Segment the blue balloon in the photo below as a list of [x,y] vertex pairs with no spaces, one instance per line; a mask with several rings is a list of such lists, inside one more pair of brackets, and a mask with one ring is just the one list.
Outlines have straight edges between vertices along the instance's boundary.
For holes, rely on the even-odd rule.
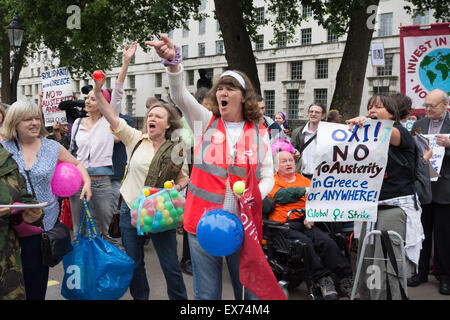
[[208,254],[219,257],[223,256],[227,256],[235,252],[240,246],[243,240],[244,232],[242,224],[236,215],[221,209],[216,209],[210,211],[203,215],[198,224],[196,231],[199,244]]

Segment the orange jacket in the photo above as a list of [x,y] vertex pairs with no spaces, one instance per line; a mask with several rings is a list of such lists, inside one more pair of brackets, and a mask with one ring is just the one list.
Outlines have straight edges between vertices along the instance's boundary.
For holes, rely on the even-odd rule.
[[[269,215],[269,219],[283,223],[287,221],[286,220],[287,212],[293,209],[304,209],[306,201],[306,196],[302,196],[297,202],[285,204],[280,204],[276,203],[274,211]],[[267,195],[273,199],[275,195],[280,188],[299,187],[310,187],[310,180],[299,174],[295,172],[296,179],[292,182],[287,182],[283,180],[276,174],[274,175],[275,181],[272,191]],[[300,218],[299,214],[294,212],[290,217],[290,220],[296,219]]]

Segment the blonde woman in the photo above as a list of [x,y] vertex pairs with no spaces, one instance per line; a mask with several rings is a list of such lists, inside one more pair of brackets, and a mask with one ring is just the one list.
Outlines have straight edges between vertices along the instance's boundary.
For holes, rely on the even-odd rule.
[[[46,231],[52,229],[59,215],[58,197],[51,191],[51,181],[57,162],[68,162],[74,164],[79,170],[82,176],[83,184],[81,196],[89,199],[91,195],[90,187],[91,183],[88,173],[82,164],[78,161],[62,146],[57,142],[44,137],[47,133],[42,122],[43,118],[41,109],[29,101],[16,101],[8,110],[1,131],[3,138],[2,145],[12,156],[17,163],[19,171],[26,180],[28,193],[33,194],[39,202],[48,202],[48,206],[44,208],[43,226]],[[40,235],[20,238],[27,299],[44,300],[48,277],[48,267],[43,266],[40,250]]]

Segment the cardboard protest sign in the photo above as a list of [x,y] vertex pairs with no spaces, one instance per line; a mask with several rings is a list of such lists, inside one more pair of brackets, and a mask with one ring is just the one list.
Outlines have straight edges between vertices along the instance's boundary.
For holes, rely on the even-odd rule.
[[[438,174],[439,174],[442,166],[443,159],[445,155],[445,147],[441,146],[439,146],[436,142],[436,135],[423,135],[428,139],[429,143],[429,147],[433,148],[433,153],[430,162],[431,165]],[[440,176],[436,176],[436,177],[431,178],[431,181],[437,181],[439,177]],[[443,134],[448,137],[450,136],[449,134],[448,134]]]
[[71,87],[70,73],[66,67],[62,67],[43,72],[41,76],[42,80],[43,93],[42,106],[45,122],[45,126],[52,126],[56,123],[59,122],[63,124],[67,124],[66,112],[59,109],[58,106],[62,101],[73,100],[72,85]]
[[387,162],[390,137],[392,131],[393,121],[387,120],[367,120],[362,127],[355,126],[351,132],[348,125],[324,122],[319,123],[317,139],[315,168],[306,202],[306,220],[311,221],[376,221],[377,213],[377,204]]

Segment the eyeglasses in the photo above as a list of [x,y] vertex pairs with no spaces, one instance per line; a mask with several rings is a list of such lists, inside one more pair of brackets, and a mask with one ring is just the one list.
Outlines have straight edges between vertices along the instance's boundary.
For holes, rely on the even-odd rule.
[[434,104],[423,104],[423,106],[426,110],[427,108],[436,109],[442,102],[442,101],[438,103],[433,105]]

